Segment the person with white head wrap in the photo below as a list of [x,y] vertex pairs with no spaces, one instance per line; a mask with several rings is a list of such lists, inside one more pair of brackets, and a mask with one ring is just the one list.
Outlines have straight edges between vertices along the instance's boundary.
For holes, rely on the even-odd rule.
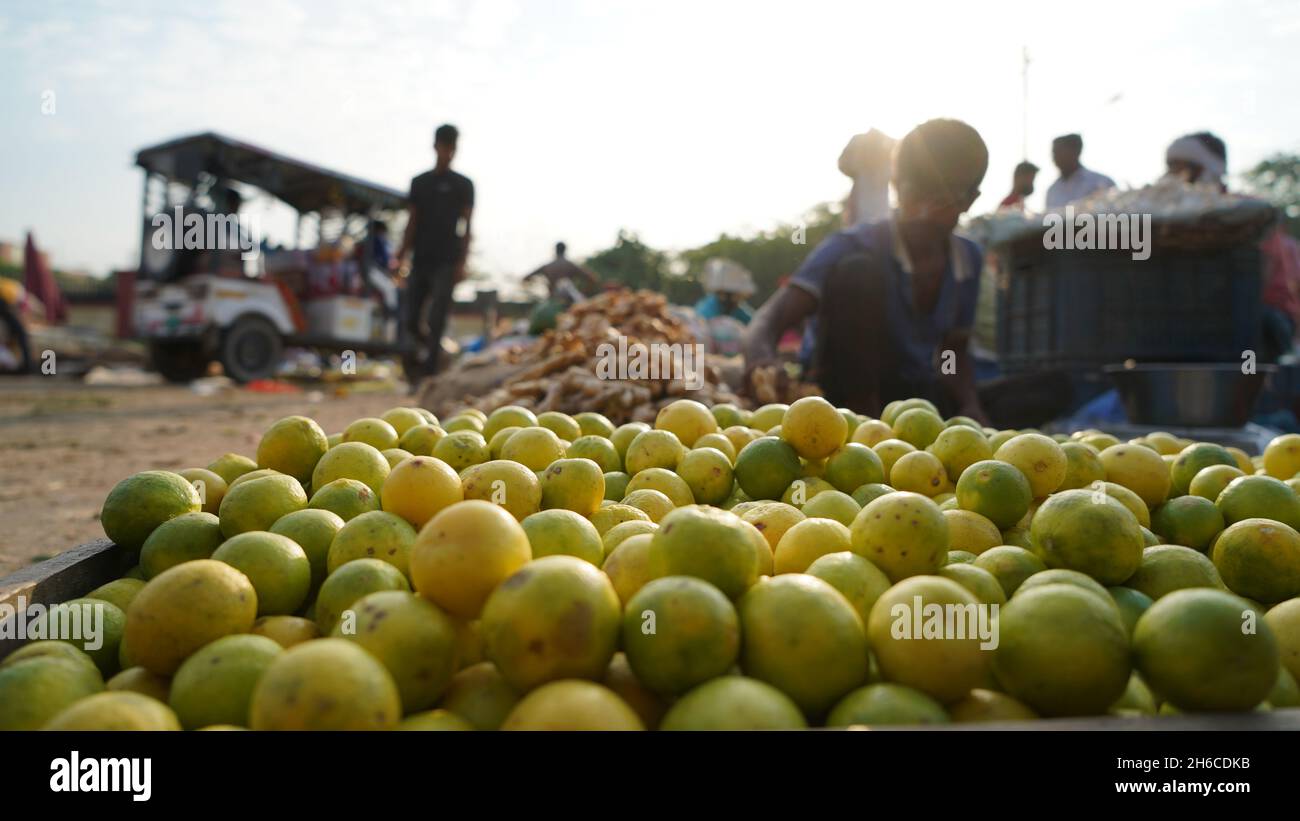
[[729,259],[711,258],[705,264],[701,282],[707,295],[696,304],[695,310],[705,320],[720,316],[730,316],[743,323],[749,323],[754,311],[745,302],[756,290],[751,272],[743,266]]
[[1221,139],[1209,132],[1200,132],[1182,136],[1173,141],[1166,150],[1166,162],[1169,175],[1180,177],[1189,183],[1212,183],[1224,187],[1223,179],[1226,175],[1226,146]]

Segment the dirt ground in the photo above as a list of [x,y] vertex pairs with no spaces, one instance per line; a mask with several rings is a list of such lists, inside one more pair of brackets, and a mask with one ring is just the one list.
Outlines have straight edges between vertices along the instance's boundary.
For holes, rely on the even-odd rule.
[[352,390],[342,397],[327,389],[290,394],[267,394],[232,388],[205,397],[186,387],[93,387],[51,376],[0,380],[0,576],[103,535],[99,522],[100,505],[114,484],[126,476],[145,469],[178,469],[206,465],[228,451],[254,456],[261,432],[278,418],[297,413],[315,418],[329,434],[339,431],[354,418],[377,415],[396,405],[414,404],[403,389]]

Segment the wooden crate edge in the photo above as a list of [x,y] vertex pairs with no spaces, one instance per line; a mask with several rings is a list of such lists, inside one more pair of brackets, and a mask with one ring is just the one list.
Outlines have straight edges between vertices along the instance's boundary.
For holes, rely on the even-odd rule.
[[[99,586],[120,576],[127,569],[128,557],[124,550],[108,539],[99,539],[70,549],[41,562],[22,569],[0,580],[0,606],[7,605],[17,610],[20,597],[25,608],[39,603],[46,606],[82,596]],[[26,642],[16,638],[0,638],[0,660]]]

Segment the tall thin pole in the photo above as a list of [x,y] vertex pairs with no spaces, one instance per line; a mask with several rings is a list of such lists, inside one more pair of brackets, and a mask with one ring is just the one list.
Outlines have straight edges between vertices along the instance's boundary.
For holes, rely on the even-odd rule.
[[1028,134],[1029,100],[1029,80],[1028,82],[1030,60],[1027,46],[1022,46],[1022,159],[1028,159]]

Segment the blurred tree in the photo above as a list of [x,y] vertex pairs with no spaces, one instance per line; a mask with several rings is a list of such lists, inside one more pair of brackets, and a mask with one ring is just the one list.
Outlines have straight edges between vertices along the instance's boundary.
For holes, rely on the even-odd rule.
[[794,272],[815,246],[840,226],[839,203],[823,203],[814,207],[797,222],[780,224],[773,228],[747,237],[724,234],[707,244],[672,255],[649,247],[630,231],[620,230],[615,245],[587,257],[584,263],[606,281],[618,282],[632,288],[648,288],[663,293],[675,304],[692,304],[703,295],[700,276],[708,259],[715,257],[728,258],[746,267],[753,274],[757,290],[750,302],[757,307],[774,292],[780,279]]
[[1269,200],[1282,210],[1286,230],[1293,236],[1300,237],[1300,154],[1277,154],[1257,164],[1243,175],[1250,191]]
[[587,257],[585,264],[605,282],[617,282],[633,289],[644,288],[663,292],[670,261],[667,253],[650,248],[634,233],[621,228],[614,246]]
[[685,276],[697,283],[706,261],[714,256],[730,259],[746,267],[754,277],[756,292],[749,302],[757,307],[777,289],[778,281],[796,270],[811,251],[827,236],[840,228],[839,203],[821,203],[805,213],[800,221],[783,223],[770,230],[761,232],[749,237],[740,237],[724,234],[708,244],[682,252],[679,257],[685,265]]

